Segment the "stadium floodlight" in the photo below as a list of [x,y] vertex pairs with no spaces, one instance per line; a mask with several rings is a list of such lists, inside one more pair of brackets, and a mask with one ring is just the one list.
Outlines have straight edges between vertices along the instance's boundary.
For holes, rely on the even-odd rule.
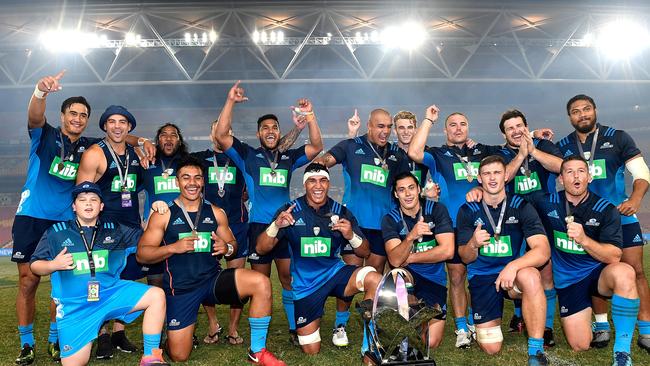
[[650,46],[650,36],[647,29],[638,23],[628,20],[617,20],[607,24],[601,28],[596,41],[597,48],[606,56],[612,59],[627,59],[642,51]]
[[66,53],[73,52],[85,53],[88,48],[96,48],[100,46],[102,42],[97,34],[72,30],[51,30],[43,33],[40,37],[40,41],[45,48],[53,52],[62,52]]
[[267,35],[266,31],[263,30],[260,34],[260,42],[265,43],[267,43],[268,39],[268,35]]
[[380,41],[379,32],[377,30],[373,30],[370,34],[370,38],[371,42],[376,43]]
[[258,30],[253,30],[255,31],[252,34],[252,39],[255,44],[259,43],[260,41],[260,32],[256,31]]
[[141,35],[140,34],[136,34],[132,32],[128,32],[125,36],[125,44],[128,46],[136,46],[140,43],[141,39]]
[[203,44],[206,44],[208,41],[208,36],[207,32],[203,32],[202,35],[201,39]]
[[213,30],[211,30],[209,34],[209,41],[212,43],[216,42],[218,38],[217,32]]
[[426,29],[418,23],[414,21],[408,21],[399,26],[390,26],[383,31],[379,37],[381,42],[387,49],[400,48],[407,50],[414,50],[423,44],[426,40],[428,35]]
[[185,42],[190,43],[191,41],[191,34],[189,32],[185,32],[187,33],[184,33],[184,38]]
[[358,45],[359,44],[363,43],[363,38],[361,32],[356,32],[355,37],[355,41]]
[[277,43],[282,44],[284,42],[285,38],[284,32],[280,30],[280,31],[277,32]]
[[270,42],[272,43],[276,43],[276,33],[275,31],[271,31],[270,34]]

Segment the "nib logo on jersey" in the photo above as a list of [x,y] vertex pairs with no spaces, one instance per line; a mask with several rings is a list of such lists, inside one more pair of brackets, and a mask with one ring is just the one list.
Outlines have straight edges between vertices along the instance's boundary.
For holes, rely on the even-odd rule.
[[267,167],[260,167],[259,184],[260,186],[283,187],[287,187],[288,181],[288,170],[284,169],[277,169],[273,170]]
[[494,237],[491,237],[489,244],[485,245],[480,248],[479,254],[484,256],[493,257],[507,257],[512,256],[512,252],[511,241],[510,236],[506,235],[507,236],[500,236],[497,242]]
[[570,239],[566,233],[555,230],[553,231],[554,237],[554,244],[557,249],[563,252],[574,254],[578,254],[583,255],[588,254],[584,250],[581,245],[577,243],[572,239]]
[[220,181],[222,181],[226,184],[236,184],[236,168],[229,166],[226,171],[225,167],[218,167],[218,175],[214,167],[209,167],[208,173],[209,183],[212,184],[216,184]]
[[326,257],[330,256],[331,248],[331,238],[317,237],[301,237],[301,257]]
[[[465,164],[457,162],[453,164],[454,175],[456,180],[464,180],[468,178],[468,173]],[[480,162],[470,162],[471,168],[471,177],[477,177],[479,172],[479,168]]]
[[525,194],[539,190],[541,190],[541,183],[538,176],[537,172],[531,172],[530,177],[523,176],[519,175],[515,176],[515,182],[514,180],[515,188],[515,194]]
[[[128,174],[126,178],[126,187],[128,191],[134,192],[136,189],[136,178],[137,180],[136,174]],[[111,184],[111,192],[121,192],[122,190],[120,178],[119,176],[114,176],[114,177]]]
[[[78,252],[76,253],[72,253],[73,262],[75,267],[73,270],[73,274],[77,275],[88,274],[90,273],[90,267],[87,252]],[[93,259],[95,266],[95,272],[103,272],[108,271],[108,260],[109,250],[97,250],[93,252]]]
[[361,167],[360,182],[365,183],[369,183],[383,187],[387,186],[389,172],[383,168],[372,165],[366,164],[362,164]]
[[415,243],[414,250],[415,253],[418,253],[427,251],[433,249],[437,244],[436,240],[434,238],[433,240],[425,242],[419,242]]
[[[211,236],[210,232],[197,232],[196,237],[197,235],[198,239],[194,240],[194,252],[211,252],[210,243],[211,245]],[[179,233],[179,240],[193,235],[192,233]]]
[[172,193],[178,193],[180,192],[175,176],[170,176],[166,178],[162,176],[154,176],[154,190],[155,194]]
[[75,180],[77,175],[78,169],[78,164],[66,160],[61,166],[61,160],[59,156],[56,156],[52,162],[49,170],[49,174],[55,176],[64,180]]

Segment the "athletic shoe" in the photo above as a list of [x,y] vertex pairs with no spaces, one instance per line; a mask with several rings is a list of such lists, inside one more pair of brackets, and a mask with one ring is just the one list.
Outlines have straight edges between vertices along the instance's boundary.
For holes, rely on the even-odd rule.
[[265,366],[286,366],[286,363],[278,359],[269,351],[265,347],[260,351],[254,354],[249,348],[248,357],[248,361],[256,365]]
[[477,338],[475,325],[472,325],[468,324],[467,326],[472,339],[475,341],[476,341],[476,337]]
[[523,318],[513,314],[509,324],[509,332],[512,333],[516,332],[517,333],[522,333],[525,327],[525,326]]
[[289,330],[290,339],[289,337],[289,342],[295,346],[300,347],[300,344],[298,338],[297,332],[294,330]]
[[25,343],[22,348],[20,354],[16,360],[14,361],[18,365],[29,365],[33,363],[35,359],[35,355],[33,347],[26,343]]
[[650,353],[650,335],[639,335],[638,339],[637,340],[637,345],[641,348],[645,350]]
[[113,356],[113,347],[111,343],[111,337],[108,333],[100,334],[97,339],[97,343],[96,356],[97,359],[111,359]]
[[544,343],[544,347],[546,348],[550,348],[555,346],[556,344],[554,340],[554,336],[553,329],[551,328],[545,328],[543,336]]
[[58,341],[53,343],[51,342],[48,343],[48,353],[51,357],[53,361],[60,361],[61,357],[60,356],[60,349]]
[[162,366],[166,366],[171,365],[165,361],[162,354],[162,350],[160,349],[153,349],[152,351],[152,355],[146,356],[143,355],[140,361],[140,366],[155,366],[153,365]]
[[456,342],[455,347],[458,348],[467,348],[469,347],[471,343],[471,339],[470,335],[467,331],[463,330],[456,330],[455,333],[457,337],[456,338]]
[[118,331],[112,333],[111,339],[111,343],[113,347],[121,351],[126,353],[130,353],[137,352],[138,348],[129,341],[124,331]]
[[349,345],[349,341],[347,336],[346,329],[344,325],[339,325],[338,327],[333,330],[332,343],[336,346],[341,347],[345,347]]
[[193,334],[192,339],[192,341],[193,349],[197,349],[199,345],[199,341],[197,336]]
[[625,352],[615,352],[614,354],[612,366],[632,366],[632,360],[630,354]]
[[607,347],[610,341],[610,330],[599,330],[597,331],[593,331],[593,337],[590,346],[596,348],[603,348]]
[[528,360],[528,366],[546,366],[549,364],[548,360],[546,356],[543,352],[539,351],[534,355],[529,355]]

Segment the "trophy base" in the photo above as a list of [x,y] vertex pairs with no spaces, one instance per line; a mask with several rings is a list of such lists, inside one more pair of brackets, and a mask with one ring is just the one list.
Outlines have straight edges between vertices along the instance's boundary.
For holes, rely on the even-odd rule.
[[437,366],[436,362],[432,359],[426,360],[409,360],[405,361],[401,360],[379,360],[375,355],[370,352],[366,352],[363,358],[363,365],[372,366],[381,366],[385,365],[394,366],[409,365],[432,366]]

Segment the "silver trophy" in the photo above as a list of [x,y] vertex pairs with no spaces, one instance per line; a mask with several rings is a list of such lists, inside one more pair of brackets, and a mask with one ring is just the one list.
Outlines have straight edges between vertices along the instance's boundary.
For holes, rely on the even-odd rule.
[[[379,365],[437,365],[432,357],[427,343],[422,340],[421,330],[429,321],[442,313],[440,306],[429,307],[412,295],[414,283],[413,277],[406,269],[396,268],[385,274],[379,284],[371,306],[368,299],[361,304],[357,304],[357,309],[361,312],[365,327],[369,348],[366,359],[370,364]],[[428,339],[427,333],[424,339]]]

